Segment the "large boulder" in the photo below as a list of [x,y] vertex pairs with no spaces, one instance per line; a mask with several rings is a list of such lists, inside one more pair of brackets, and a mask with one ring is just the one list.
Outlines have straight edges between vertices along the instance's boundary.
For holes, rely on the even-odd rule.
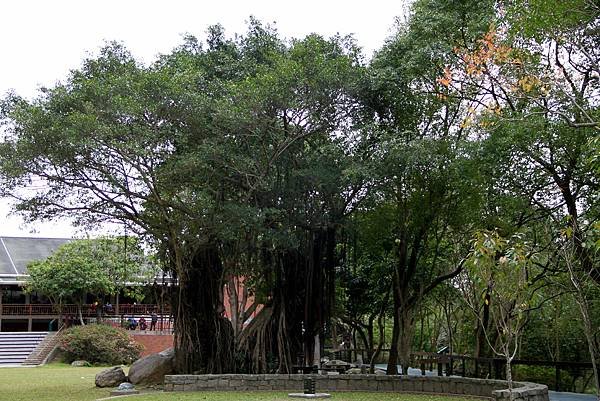
[[163,383],[165,375],[172,374],[174,373],[174,359],[175,355],[173,347],[169,349],[156,354],[152,354],[135,361],[131,366],[129,370],[129,381],[134,384],[159,384]]
[[115,387],[126,380],[126,376],[123,370],[120,366],[116,366],[104,370],[98,373],[95,378],[95,383],[97,387]]

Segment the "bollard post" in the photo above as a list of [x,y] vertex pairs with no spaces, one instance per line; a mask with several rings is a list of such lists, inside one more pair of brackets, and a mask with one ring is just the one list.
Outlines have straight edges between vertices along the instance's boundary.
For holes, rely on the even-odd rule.
[[304,379],[304,394],[315,394],[316,386],[316,381],[313,376],[309,376]]

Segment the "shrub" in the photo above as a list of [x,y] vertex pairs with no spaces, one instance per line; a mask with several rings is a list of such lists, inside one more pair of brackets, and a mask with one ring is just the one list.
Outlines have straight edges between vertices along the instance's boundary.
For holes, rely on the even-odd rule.
[[90,324],[83,326],[77,326],[67,329],[63,334],[58,345],[65,353],[65,358],[67,362],[71,362],[75,360],[84,360],[96,364],[106,364],[111,365],[124,364],[128,364],[139,358],[140,354],[143,349],[142,345],[135,342],[131,339],[125,330],[102,324]]
[[[520,381],[528,381],[547,385],[551,389],[556,389],[556,372],[554,367],[522,365],[516,365],[513,370],[513,379]],[[560,373],[560,391],[574,391],[573,384],[573,378],[569,372],[564,369],[562,369]]]

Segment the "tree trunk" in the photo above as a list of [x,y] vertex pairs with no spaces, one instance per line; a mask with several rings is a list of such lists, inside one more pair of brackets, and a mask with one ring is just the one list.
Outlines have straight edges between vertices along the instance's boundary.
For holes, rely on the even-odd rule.
[[398,366],[398,345],[400,333],[400,318],[398,317],[399,313],[399,307],[395,307],[394,309],[393,328],[388,361],[387,370],[387,375],[397,375],[398,373],[397,364]]
[[399,340],[398,349],[399,362],[402,367],[402,374],[407,376],[410,363],[410,356],[412,348],[412,342],[414,334],[414,317],[413,310],[408,307],[403,307],[400,312]]
[[85,301],[84,300],[85,295],[83,296],[82,296],[80,301],[77,305],[78,315],[80,322],[81,326],[85,325],[83,318],[82,311],[82,306]]
[[195,251],[190,259],[189,264],[183,265],[177,278],[179,287],[176,296],[178,297],[173,304],[175,308],[175,368],[178,373],[190,374],[195,372],[204,373],[229,373],[234,372],[233,354],[233,331],[229,320],[224,316],[223,297],[223,271],[217,248],[214,244],[206,244]]
[[598,349],[594,332],[595,332],[592,319],[589,311],[588,302],[580,281],[572,266],[567,261],[571,281],[575,289],[574,298],[579,307],[583,321],[584,333],[585,334],[592,364],[593,375],[596,389],[596,394],[599,401],[600,399],[600,374],[598,364],[598,360],[600,360],[600,351]]
[[[512,371],[511,367],[512,357],[507,357],[506,360],[506,377],[508,384],[509,396],[510,401],[514,400],[513,388]],[[509,355],[509,351],[507,349],[507,355]]]
[[490,309],[490,304],[491,300],[489,291],[487,291],[484,300],[483,311],[483,315],[482,319],[477,318],[476,341],[475,350],[474,354],[476,358],[485,357],[491,353],[485,351],[489,348],[486,338],[486,331],[488,327],[489,323]]
[[229,316],[234,332],[234,338],[238,338],[241,331],[242,326],[240,323],[240,313],[239,306],[238,291],[239,287],[236,278],[230,275],[227,281],[227,288],[226,292],[228,296],[229,307],[230,311],[230,316]]
[[443,308],[445,317],[445,321],[447,329],[448,335],[448,350],[449,354],[453,354],[454,353],[453,342],[453,331],[451,317],[451,313],[449,303],[447,299],[445,299],[444,302]]
[[301,253],[293,251],[280,254],[265,251],[262,257],[263,263],[267,268],[264,274],[269,287],[272,288],[272,297],[252,321],[243,329],[239,339],[239,349],[247,355],[248,371],[255,373],[291,373],[293,364],[302,364],[307,362],[295,359],[303,349],[304,341],[302,333],[302,326],[304,298],[302,293],[303,287],[297,284],[304,282],[303,276],[305,272],[306,260]]
[[378,328],[379,332],[379,339],[378,343],[377,348],[372,354],[370,358],[369,365],[369,373],[374,375],[375,371],[375,364],[376,360],[379,356],[385,342],[385,334],[384,329],[383,318],[385,311],[385,305],[381,311],[377,319]]

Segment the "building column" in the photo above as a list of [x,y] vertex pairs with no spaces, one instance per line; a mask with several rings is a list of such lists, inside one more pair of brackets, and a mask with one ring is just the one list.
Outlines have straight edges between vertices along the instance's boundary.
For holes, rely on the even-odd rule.
[[31,332],[32,330],[32,319],[33,318],[29,317],[28,322],[28,332]]

